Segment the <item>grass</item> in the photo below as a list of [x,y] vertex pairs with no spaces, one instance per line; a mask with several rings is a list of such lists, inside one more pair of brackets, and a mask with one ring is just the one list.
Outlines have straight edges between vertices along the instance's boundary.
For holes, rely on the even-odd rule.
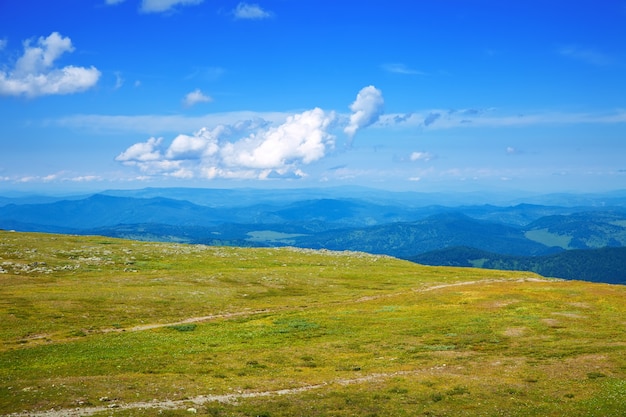
[[624,286],[545,280],[528,273],[422,266],[390,258],[353,253],[283,249],[247,249],[136,242],[102,238],[0,232],[0,300],[0,414],[81,408],[87,414],[120,416],[189,415],[189,407],[203,415],[226,416],[341,416],[436,415],[585,416],[618,415],[626,413],[626,311]]
[[560,247],[564,249],[568,249],[573,236],[564,235],[560,235],[555,233],[551,233],[548,229],[539,229],[537,230],[530,230],[525,233],[525,237],[529,239],[545,245],[549,247]]

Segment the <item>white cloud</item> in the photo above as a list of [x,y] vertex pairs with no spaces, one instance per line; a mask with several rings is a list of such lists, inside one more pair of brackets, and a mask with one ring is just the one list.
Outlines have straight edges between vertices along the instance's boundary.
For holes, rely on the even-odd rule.
[[219,125],[212,130],[204,128],[191,135],[177,135],[167,148],[162,146],[162,139],[151,138],[147,141],[135,144],[117,156],[116,160],[126,165],[137,167],[143,172],[180,178],[250,178],[263,179],[273,177],[301,177],[306,175],[299,167],[323,158],[329,150],[334,147],[334,136],[328,132],[335,118],[334,114],[317,108],[290,116],[280,125],[272,126],[252,120],[226,125]]
[[32,45],[30,39],[24,42],[24,53],[16,62],[13,70],[8,72],[0,71],[0,95],[8,95],[34,97],[43,95],[68,94],[84,91],[94,86],[97,82],[101,74],[95,67],[88,68],[72,66],[68,66],[61,68],[54,68],[54,62],[63,54],[74,50],[70,38],[61,36],[57,31],[45,38],[41,36],[37,41],[36,45]]
[[319,107],[287,118],[286,122],[277,127],[264,130],[236,142],[225,145],[220,152],[226,165],[231,166],[258,169],[279,169],[297,162],[307,164],[319,159],[325,155],[327,148],[334,146],[334,137],[327,132],[330,125],[334,118],[333,114],[328,115]]
[[219,136],[227,130],[224,126],[219,126],[211,131],[205,128],[201,129],[192,136],[182,134],[177,136],[172,142],[166,153],[166,157],[173,160],[182,159],[196,159],[211,156],[217,153],[219,149],[218,142]]
[[122,162],[138,162],[155,161],[161,159],[161,152],[157,149],[164,138],[156,138],[152,137],[145,142],[137,143],[133,145],[116,157],[116,160]]
[[355,101],[354,101],[350,107],[353,113],[351,114],[349,124],[345,127],[344,132],[351,138],[355,135],[357,131],[374,123],[378,120],[383,111],[383,106],[384,102],[381,91],[371,85],[360,90]]
[[147,13],[154,13],[165,12],[170,10],[179,5],[183,6],[190,5],[196,5],[201,3],[205,0],[142,0],[141,11]]
[[433,158],[432,154],[431,154],[427,152],[413,152],[410,156],[410,160],[413,161],[417,161],[422,160],[427,162]]
[[87,182],[100,181],[104,179],[100,176],[92,175],[85,175],[81,176],[78,176],[70,178],[69,180],[73,182]]
[[8,43],[7,39],[0,39],[0,51],[1,51],[7,47]]
[[105,3],[108,5],[115,5],[123,2],[126,0],[105,0]]
[[190,107],[196,104],[204,102],[208,102],[212,101],[212,98],[204,94],[198,88],[185,96],[183,100],[183,105],[186,107]]
[[241,3],[238,4],[236,8],[232,11],[236,19],[243,19],[256,20],[265,19],[271,17],[272,13],[262,9],[259,5],[255,4]]

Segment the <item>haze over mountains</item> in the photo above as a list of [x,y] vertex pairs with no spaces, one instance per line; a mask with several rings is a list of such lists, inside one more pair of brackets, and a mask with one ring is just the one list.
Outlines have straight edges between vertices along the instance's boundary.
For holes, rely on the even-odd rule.
[[[0,228],[9,230],[101,235],[146,240],[241,246],[292,246],[317,249],[361,251],[398,257],[428,264],[470,266],[504,269],[524,269],[562,278],[626,284],[626,249],[626,195],[624,191],[592,195],[494,196],[471,194],[432,194],[390,192],[361,188],[295,189],[270,190],[250,189],[224,189],[149,188],[138,190],[113,190],[95,194],[66,197],[35,196],[0,196]],[[566,264],[572,265],[572,259],[579,260],[576,268],[565,268]],[[569,255],[571,250],[585,250],[573,258]],[[477,204],[489,200],[494,204]],[[610,252],[601,248],[614,248]]]

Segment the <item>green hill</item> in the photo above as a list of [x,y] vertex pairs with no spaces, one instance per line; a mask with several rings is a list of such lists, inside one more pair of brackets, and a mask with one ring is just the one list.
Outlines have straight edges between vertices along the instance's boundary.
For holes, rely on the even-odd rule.
[[96,237],[0,232],[0,414],[20,416],[187,416],[193,414],[216,416],[448,416],[605,416],[626,414],[626,286],[545,279],[533,273],[462,268],[424,266],[388,257],[352,252],[315,251],[291,248],[247,248],[138,242]]

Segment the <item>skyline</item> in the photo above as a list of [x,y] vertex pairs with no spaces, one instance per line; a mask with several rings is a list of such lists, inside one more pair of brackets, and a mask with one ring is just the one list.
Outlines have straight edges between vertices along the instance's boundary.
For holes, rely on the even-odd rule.
[[429,3],[396,0],[347,3],[284,0],[250,1],[170,0],[59,0],[55,5],[28,0],[0,4],[0,134],[3,151],[0,160],[0,191],[61,191],[172,186],[195,187],[314,187],[361,185],[392,190],[435,191],[517,190],[543,192],[587,192],[626,189],[626,1],[549,2],[444,1]]

